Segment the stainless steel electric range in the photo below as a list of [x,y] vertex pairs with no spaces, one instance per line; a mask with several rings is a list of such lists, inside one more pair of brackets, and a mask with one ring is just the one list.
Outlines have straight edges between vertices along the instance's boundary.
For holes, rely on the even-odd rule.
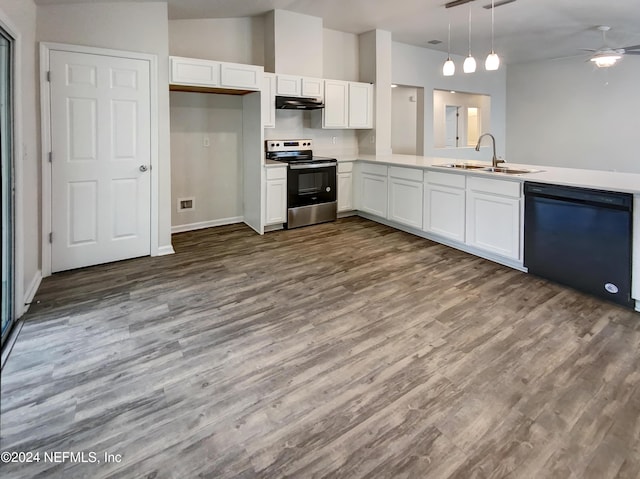
[[287,163],[287,206],[288,210],[286,228],[293,228],[331,221],[337,219],[337,159],[313,156],[312,147],[312,140],[308,139],[301,140],[269,140],[265,141],[266,158]]

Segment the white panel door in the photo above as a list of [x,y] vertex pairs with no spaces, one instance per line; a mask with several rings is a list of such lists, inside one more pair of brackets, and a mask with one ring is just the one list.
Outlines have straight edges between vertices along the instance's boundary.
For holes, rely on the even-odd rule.
[[348,90],[349,82],[336,80],[325,80],[324,95],[325,107],[322,111],[323,123],[323,128],[329,129],[334,128],[348,128]]
[[52,50],[50,54],[50,67],[52,170],[52,272],[60,271],[141,256],[150,255],[150,165],[151,161],[150,100],[150,66],[148,61]]
[[373,127],[373,85],[366,83],[361,83],[349,82],[349,128],[358,128],[367,129]]
[[389,204],[388,219],[419,229],[422,228],[423,204],[423,183],[397,178],[389,178]]
[[425,231],[431,232],[463,243],[465,239],[465,190],[463,189],[442,185],[426,183],[424,187],[424,222],[423,227]]
[[362,173],[361,176],[361,182],[359,190],[360,194],[360,203],[359,208],[361,211],[385,218],[387,217],[387,177]]
[[337,208],[338,212],[349,211],[353,210],[353,199],[352,172],[337,173],[338,186],[337,197]]

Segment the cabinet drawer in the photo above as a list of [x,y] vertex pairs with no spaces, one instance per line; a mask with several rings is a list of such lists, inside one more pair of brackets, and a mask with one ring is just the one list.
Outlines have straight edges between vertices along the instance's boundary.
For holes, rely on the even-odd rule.
[[284,167],[274,167],[266,168],[266,179],[268,180],[281,179],[286,179],[287,175],[287,170],[286,166]]
[[337,169],[338,173],[343,173],[352,172],[353,170],[353,162],[340,162],[338,163],[338,167]]
[[391,166],[388,169],[388,173],[389,177],[398,178],[412,181],[423,182],[423,171],[420,169],[407,168]]
[[425,181],[430,184],[447,186],[451,187],[464,189],[466,185],[466,176],[462,174],[453,174],[430,171],[425,171]]
[[361,166],[361,172],[376,175],[387,176],[387,165],[368,163],[364,162]]
[[495,179],[473,177],[469,177],[467,181],[467,185],[470,190],[489,193],[516,198],[520,198],[521,194],[521,183],[516,181],[499,180]]

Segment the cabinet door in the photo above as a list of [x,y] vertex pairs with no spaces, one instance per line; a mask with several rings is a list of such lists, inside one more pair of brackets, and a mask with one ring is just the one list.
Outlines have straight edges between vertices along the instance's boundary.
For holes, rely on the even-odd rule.
[[303,77],[302,80],[302,97],[309,97],[324,98],[324,80],[315,78]]
[[344,128],[348,128],[348,104],[349,82],[334,80],[324,80],[324,97],[325,107],[322,114],[323,120],[323,128],[331,129]]
[[409,180],[391,177],[389,180],[389,215],[388,219],[403,224],[417,228],[422,228],[423,204],[423,183]]
[[227,88],[234,88],[260,91],[264,72],[263,67],[252,65],[229,63],[221,63],[221,75],[220,86]]
[[521,227],[520,208],[520,199],[510,198],[489,193],[480,192],[471,190],[467,192],[466,223],[467,232],[466,239],[467,244],[496,254],[516,260],[520,260],[520,231]]
[[276,94],[280,96],[301,96],[301,77],[292,75],[284,75],[278,74],[276,82]]
[[265,225],[286,223],[287,219],[287,210],[286,206],[287,192],[287,188],[286,179],[275,179],[266,181],[266,214]]
[[385,218],[387,217],[387,176],[374,175],[362,172],[360,180],[360,210],[371,214]]
[[465,238],[465,190],[448,186],[426,183],[424,187],[424,230],[460,242],[464,242]]
[[373,85],[366,83],[361,83],[349,82],[349,118],[348,123],[350,128],[368,129],[373,127]]
[[338,174],[337,208],[338,212],[348,211],[353,210],[353,192],[352,181],[353,177],[351,172],[347,172]]
[[275,128],[275,99],[276,79],[275,74],[269,73],[265,73],[261,95],[262,104],[261,106],[262,110],[263,128]]
[[213,61],[176,57],[170,57],[171,75],[170,83],[177,84],[214,87],[219,86],[220,80],[220,63]]

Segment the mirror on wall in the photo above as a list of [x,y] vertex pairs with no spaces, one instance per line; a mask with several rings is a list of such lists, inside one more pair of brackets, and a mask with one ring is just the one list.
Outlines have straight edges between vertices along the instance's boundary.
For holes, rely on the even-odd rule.
[[490,95],[434,89],[433,95],[434,115],[434,148],[462,148],[475,147],[478,138],[483,131],[490,131]]

